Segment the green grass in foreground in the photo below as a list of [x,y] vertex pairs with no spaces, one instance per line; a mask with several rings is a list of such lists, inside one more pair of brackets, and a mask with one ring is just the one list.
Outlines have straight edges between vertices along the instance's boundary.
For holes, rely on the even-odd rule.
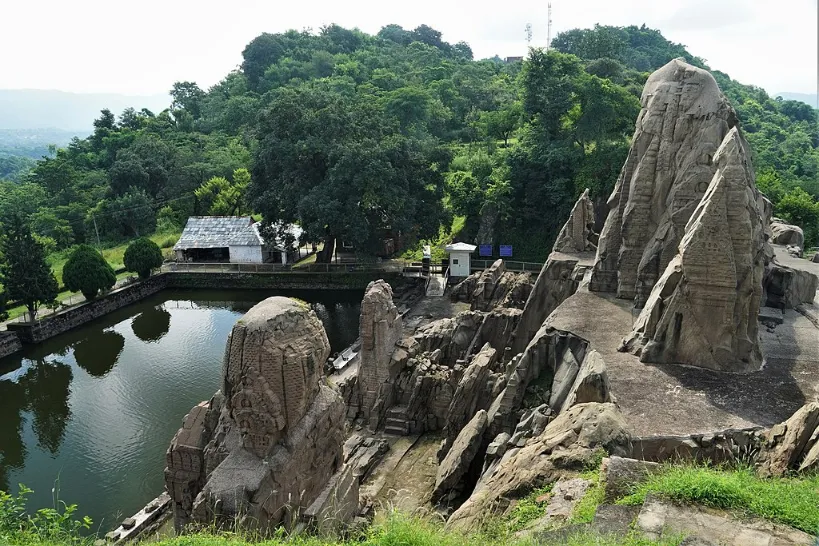
[[[265,540],[252,540],[233,533],[213,534],[195,534],[142,543],[148,546],[494,546],[498,545],[517,546],[534,546],[538,543],[531,538],[516,538],[511,536],[501,539],[475,535],[466,535],[445,530],[440,523],[430,521],[393,512],[380,522],[373,525],[360,536],[342,540],[303,536],[286,536]],[[682,538],[655,541],[643,538],[635,533],[625,537],[612,537],[582,532],[568,537],[562,544],[569,546],[676,546]],[[13,546],[90,546],[93,539],[49,538],[39,538],[35,535],[4,536],[0,532],[0,541],[5,539],[4,545]]]
[[650,477],[647,482],[637,486],[633,494],[622,499],[617,503],[638,505],[643,503],[648,493],[655,493],[681,503],[691,503],[735,511],[745,515],[758,517],[792,526],[811,534],[819,534],[819,474],[800,478],[759,479],[750,468],[730,469],[690,466],[667,466],[662,472]]

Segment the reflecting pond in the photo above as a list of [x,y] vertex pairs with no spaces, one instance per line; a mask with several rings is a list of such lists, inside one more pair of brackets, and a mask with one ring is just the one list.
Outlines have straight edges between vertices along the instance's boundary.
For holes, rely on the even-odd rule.
[[79,513],[93,517],[95,529],[107,530],[154,498],[163,488],[164,453],[183,417],[193,405],[210,398],[218,387],[225,342],[234,322],[257,302],[274,294],[297,297],[310,303],[325,326],[333,352],[341,351],[357,338],[361,293],[353,291],[173,291],[166,291],[0,361],[0,489],[16,492],[18,482],[35,490],[30,500],[31,509],[54,505],[53,495],[68,503],[79,504]]

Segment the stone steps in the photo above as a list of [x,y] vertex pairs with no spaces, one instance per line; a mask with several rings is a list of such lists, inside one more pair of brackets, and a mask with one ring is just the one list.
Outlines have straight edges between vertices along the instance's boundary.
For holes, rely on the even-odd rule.
[[388,409],[386,413],[385,426],[385,433],[389,434],[405,436],[409,434],[410,430],[410,424],[406,414],[406,407],[402,406],[395,406]]

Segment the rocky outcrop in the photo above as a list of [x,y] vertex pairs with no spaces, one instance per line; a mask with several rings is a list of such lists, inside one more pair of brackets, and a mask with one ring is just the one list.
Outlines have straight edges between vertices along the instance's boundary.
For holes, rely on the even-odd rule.
[[593,350],[587,354],[580,367],[560,411],[564,410],[574,405],[579,404],[593,402],[603,403],[612,401],[612,397],[608,378],[605,363],[598,352]]
[[596,250],[599,237],[594,231],[595,217],[593,204],[589,196],[589,189],[586,189],[575,204],[566,223],[558,235],[552,250],[553,252],[570,253],[592,251]]
[[765,290],[765,305],[781,309],[792,309],[801,304],[813,302],[819,287],[819,278],[808,271],[789,267],[779,263],[775,258],[765,269],[763,283]]
[[447,499],[452,499],[463,493],[465,482],[464,478],[477,456],[487,424],[487,414],[485,410],[480,410],[474,416],[460,431],[448,453],[439,466],[436,477],[435,486],[432,495],[432,502],[437,503]]
[[459,433],[480,407],[480,404],[492,393],[487,391],[487,384],[493,364],[496,358],[496,350],[487,344],[481,350],[474,358],[463,374],[457,386],[447,411],[446,422],[443,432],[444,438],[438,456],[439,461],[444,459]]
[[688,221],[706,191],[716,169],[713,158],[729,130],[737,124],[737,117],[711,74],[678,58],[653,73],[646,82],[641,99],[642,108],[638,117],[630,151],[608,203],[609,215],[601,234],[590,282],[590,290],[617,293],[618,297],[635,300],[637,307],[642,307],[660,276],[674,257]]
[[548,425],[538,437],[531,440],[523,448],[507,450],[498,464],[494,465],[482,476],[468,500],[449,518],[448,525],[458,529],[469,529],[493,514],[505,511],[512,499],[523,496],[537,484],[546,484],[582,469],[593,458],[595,449],[601,447],[611,453],[617,454],[629,441],[625,420],[613,404],[590,403],[577,405],[562,413]]
[[771,244],[788,245],[792,245],[802,249],[804,248],[804,234],[802,229],[797,226],[788,224],[778,218],[772,218],[770,223],[771,239]]
[[557,307],[577,290],[579,283],[574,274],[579,261],[577,257],[553,253],[549,257],[540,272],[524,308],[513,336],[512,353],[517,354],[522,352],[540,328],[544,321]]
[[402,334],[402,322],[392,299],[392,290],[389,284],[382,280],[372,282],[368,286],[361,304],[360,327],[361,344],[358,374],[359,413],[374,431],[381,424],[387,409],[393,402],[394,383],[400,369],[392,358],[395,347]]
[[813,402],[802,407],[788,420],[771,428],[765,438],[765,443],[757,462],[757,472],[761,477],[782,476],[793,470],[806,471],[819,469],[819,403]]
[[530,294],[532,287],[532,282],[528,273],[517,273],[506,271],[503,259],[498,259],[486,270],[474,273],[462,281],[451,290],[450,296],[453,301],[459,301],[470,302],[472,311],[490,311],[498,307],[505,307],[522,309]]
[[640,355],[641,361],[655,363],[682,363],[722,371],[745,372],[758,370],[763,362],[758,337],[758,317],[762,294],[762,279],[765,263],[765,244],[762,217],[757,204],[758,197],[746,143],[735,127],[728,134],[713,159],[717,170],[702,200],[688,223],[677,255],[672,260],[655,286],[623,347]]
[[513,433],[516,425],[518,412],[525,406],[536,406],[543,402],[525,404],[526,395],[539,391],[538,399],[546,401],[554,414],[569,406],[565,404],[572,391],[581,369],[585,364],[589,350],[587,341],[570,333],[552,328],[546,321],[520,356],[515,357],[507,366],[505,386],[494,400],[488,410],[489,416],[488,438],[493,438],[502,432]]
[[189,522],[239,524],[266,529],[280,525],[293,525],[293,515],[308,508],[324,493],[340,492],[345,498],[324,499],[338,508],[341,502],[354,502],[346,481],[330,491],[326,488],[342,465],[342,448],[345,434],[344,403],[338,394],[320,381],[322,366],[331,351],[322,323],[306,304],[282,297],[272,297],[254,306],[234,327],[228,339],[224,362],[222,388],[207,406],[201,405],[193,410],[172,442],[167,455],[166,484],[174,502],[175,522],[178,528]]
[[413,337],[417,346],[415,350],[416,354],[427,352],[431,353],[440,350],[440,356],[439,361],[451,365],[465,356],[484,319],[484,314],[476,311],[465,311],[452,318],[445,318],[434,321],[418,329]]
[[355,475],[362,481],[368,476],[370,472],[380,461],[390,448],[389,444],[385,439],[366,436],[359,433],[355,433],[348,438],[343,447],[343,454],[345,463],[351,466]]

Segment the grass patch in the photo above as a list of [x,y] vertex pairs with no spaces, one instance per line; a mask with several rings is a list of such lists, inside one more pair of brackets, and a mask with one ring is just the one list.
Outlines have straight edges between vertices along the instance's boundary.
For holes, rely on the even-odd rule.
[[667,466],[661,472],[651,476],[646,482],[637,486],[633,494],[619,500],[618,504],[641,505],[649,493],[654,493],[680,503],[694,503],[711,507],[735,511],[745,515],[758,517],[792,526],[814,535],[819,533],[819,476],[766,479],[757,477],[751,468],[723,469],[700,466]]
[[548,503],[548,499],[539,502],[537,499],[547,495],[552,491],[553,483],[536,489],[518,501],[510,512],[501,518],[500,523],[502,529],[493,531],[493,536],[499,534],[501,535],[512,534],[524,529],[532,522],[544,516]]

